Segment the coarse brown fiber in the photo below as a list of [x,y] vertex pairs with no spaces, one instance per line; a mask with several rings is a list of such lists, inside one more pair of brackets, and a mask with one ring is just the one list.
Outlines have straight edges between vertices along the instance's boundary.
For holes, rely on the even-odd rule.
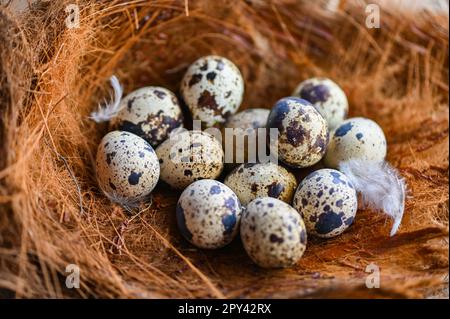
[[[326,9],[320,1],[275,0],[271,1],[40,1],[19,15],[4,4],[0,9],[0,297],[192,298],[197,297],[252,298],[346,297],[361,298],[448,297],[448,127],[448,13],[425,11],[401,11],[381,7],[381,28],[370,29],[365,26],[365,1],[342,1],[336,12]],[[397,236],[389,237],[391,221],[375,211],[359,211],[354,225],[340,237],[330,240],[309,239],[307,252],[293,269],[272,270],[261,269],[251,263],[238,239],[225,248],[214,251],[198,250],[183,240],[176,229],[174,207],[179,194],[159,185],[151,201],[132,214],[114,205],[103,196],[96,185],[93,159],[100,139],[107,131],[107,126],[93,123],[87,116],[109,93],[109,76],[116,74],[127,92],[146,85],[160,85],[178,92],[181,77],[189,64],[199,57],[211,53],[225,56],[236,63],[244,75],[246,88],[243,107],[269,107],[279,98],[289,95],[299,81],[315,75],[330,77],[342,86],[350,100],[350,116],[365,116],[377,121],[384,129],[388,142],[388,160],[407,180],[409,191],[404,219]],[[66,268],[70,263],[80,267],[81,289],[67,289],[65,285]],[[80,28],[66,28],[66,5],[74,2],[80,7]],[[368,264],[379,266],[381,273],[380,289],[368,289],[365,285]]]

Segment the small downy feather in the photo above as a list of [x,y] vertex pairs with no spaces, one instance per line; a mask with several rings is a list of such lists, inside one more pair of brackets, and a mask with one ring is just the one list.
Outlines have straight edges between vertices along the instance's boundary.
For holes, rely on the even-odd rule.
[[104,105],[98,105],[98,110],[91,113],[89,118],[93,120],[98,123],[108,121],[115,117],[121,109],[120,104],[123,93],[123,89],[117,77],[114,74],[110,79],[111,85],[113,88],[114,94],[110,96],[110,101],[108,102],[104,99]]
[[385,212],[388,216],[392,218],[394,222],[390,233],[390,237],[396,234],[402,220],[404,210],[406,193],[406,185],[405,181],[400,175],[396,169],[386,162],[370,162],[353,159],[340,163],[339,170],[347,176],[361,196],[362,202],[362,207]]

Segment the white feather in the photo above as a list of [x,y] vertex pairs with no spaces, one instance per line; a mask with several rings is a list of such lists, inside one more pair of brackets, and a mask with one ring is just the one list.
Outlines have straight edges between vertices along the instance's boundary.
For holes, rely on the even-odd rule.
[[392,237],[396,233],[402,220],[404,210],[406,193],[406,184],[404,179],[399,175],[398,171],[386,162],[370,162],[358,160],[350,160],[340,163],[339,170],[345,174],[350,179],[356,190],[360,193],[362,201],[362,207],[371,209],[384,211],[388,216],[392,218],[394,222],[390,234]]
[[89,118],[93,120],[98,123],[108,121],[115,117],[121,109],[121,104],[120,104],[123,93],[123,89],[117,77],[114,74],[110,79],[111,85],[113,88],[114,96],[110,95],[110,101],[108,102],[104,98],[104,105],[99,104],[97,112],[92,112]]

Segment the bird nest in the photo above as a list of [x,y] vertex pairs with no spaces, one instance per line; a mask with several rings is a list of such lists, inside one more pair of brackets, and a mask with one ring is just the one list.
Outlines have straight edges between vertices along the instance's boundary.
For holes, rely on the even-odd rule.
[[[67,7],[70,1],[39,1],[20,14],[5,5],[0,8],[0,197],[0,295],[13,297],[194,298],[198,297],[253,298],[341,297],[409,297],[442,296],[448,288],[448,14],[430,11],[401,11],[381,6],[381,28],[366,28],[366,5],[360,1],[341,1],[340,6],[332,9],[321,2],[284,0],[264,1],[97,1],[79,0],[77,8]],[[225,248],[213,251],[198,250],[186,242],[177,231],[174,210],[179,193],[160,185],[152,194],[152,200],[131,213],[112,203],[100,192],[95,179],[94,160],[97,145],[108,129],[106,125],[93,123],[88,116],[109,93],[108,80],[113,73],[121,80],[126,93],[145,85],[159,85],[178,92],[180,81],[188,65],[207,53],[228,57],[241,69],[246,87],[242,109],[249,107],[270,108],[278,98],[289,95],[301,80],[314,76],[326,76],[338,82],[348,96],[351,115],[372,118],[382,126],[388,141],[388,160],[406,179],[409,191],[402,225],[395,237],[389,237],[391,222],[384,215],[368,210],[359,210],[354,224],[342,236],[329,240],[310,239],[305,254],[294,268],[274,270],[260,269],[250,261],[238,239]],[[70,264],[80,268],[80,289],[68,289],[64,283]],[[381,287],[370,289],[366,286],[367,276],[379,269]],[[79,10],[79,26],[73,28],[71,15]]]

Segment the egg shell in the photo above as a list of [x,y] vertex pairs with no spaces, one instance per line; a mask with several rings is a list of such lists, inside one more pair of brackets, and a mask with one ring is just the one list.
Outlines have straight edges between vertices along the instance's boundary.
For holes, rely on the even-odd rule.
[[324,160],[326,167],[337,168],[340,162],[351,159],[355,159],[367,161],[381,162],[385,159],[387,152],[387,145],[385,136],[380,126],[375,122],[369,119],[360,117],[346,119],[340,126],[336,128],[330,140]]
[[143,199],[146,196],[154,189],[158,181],[160,172],[160,168],[157,156],[150,144],[143,139],[136,135],[125,131],[112,131],[105,135],[99,145],[96,157],[96,172],[98,183],[103,192],[112,200],[124,204],[130,204]]
[[[254,108],[250,109],[247,109],[230,116],[225,124],[225,129],[239,129],[234,132],[235,136],[233,139],[233,162],[234,164],[250,162],[256,162],[258,159],[258,129],[266,127],[267,119],[271,110],[259,108]],[[228,137],[225,130],[223,136]],[[242,138],[242,143],[236,138]],[[250,154],[250,160],[249,157],[249,149],[252,150]],[[229,146],[225,143],[224,149]],[[226,138],[223,142],[226,142]]]
[[242,210],[241,205],[237,197],[229,187],[217,181],[209,179],[204,179],[190,184],[182,193],[178,201],[176,209],[177,224],[183,237],[196,246],[201,248],[212,249],[223,247],[229,243],[238,233]]
[[244,90],[244,82],[241,74],[238,68],[229,60],[223,57],[213,55],[203,57],[197,60],[189,67],[182,80],[181,85],[181,93],[185,102],[191,111],[194,120],[201,120],[205,127],[211,127],[217,124],[221,124],[225,122],[228,116],[235,113],[242,102]]
[[161,179],[175,189],[183,189],[193,182],[200,179],[215,179],[220,175],[223,169],[223,163],[224,155],[222,146],[218,140],[212,135],[203,131],[185,131],[176,134],[172,134],[170,138],[163,142],[156,150],[159,160],[161,168]]
[[309,235],[324,238],[329,238],[337,236],[344,232],[353,223],[357,210],[357,194],[355,189],[347,177],[342,173],[333,169],[320,169],[308,175],[299,185],[294,196],[293,206],[302,216],[306,226]]
[[279,199],[285,202],[290,203],[294,194],[297,185],[295,176],[284,168],[274,163],[269,162],[267,163],[248,163],[242,164],[231,172],[225,179],[224,183],[232,189],[240,199],[241,204],[246,205],[251,201],[259,197],[271,197]]
[[111,121],[111,127],[114,129],[122,130],[131,132],[143,138],[155,147],[168,138],[169,133],[175,129],[183,126],[183,118],[181,109],[176,95],[167,89],[160,87],[151,86],[141,88],[130,93],[121,101],[120,110],[116,117]]
[[303,221],[299,213],[291,206],[277,199],[268,197],[258,198],[248,204],[242,216],[240,229],[242,241],[245,249],[253,261],[261,267],[288,267],[296,264],[303,254],[306,248],[307,238],[307,232]]
[[320,161],[325,153],[329,137],[327,123],[313,105],[307,101],[296,97],[287,97],[278,101],[272,109],[269,115],[267,125],[268,128],[277,128],[279,133],[278,138],[278,143],[270,142],[269,146],[272,153],[278,152],[279,158],[288,165],[299,168],[311,166]]
[[306,100],[313,104],[314,106],[326,120],[330,129],[332,129],[339,125],[346,117],[348,113],[348,101],[344,92],[336,83],[329,79],[325,78],[315,78],[307,79],[299,84],[292,94]]
[[249,108],[230,116],[227,121],[225,127],[231,128],[254,129],[265,127],[270,110],[261,108]]

